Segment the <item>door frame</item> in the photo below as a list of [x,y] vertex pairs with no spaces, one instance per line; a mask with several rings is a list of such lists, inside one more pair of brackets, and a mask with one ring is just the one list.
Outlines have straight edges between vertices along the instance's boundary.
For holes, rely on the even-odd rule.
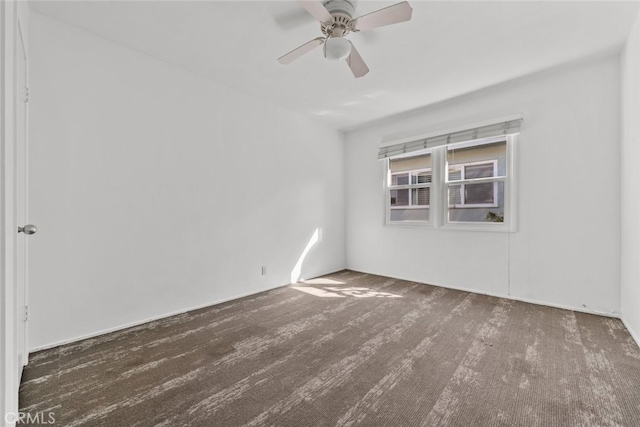
[[16,87],[16,58],[20,25],[25,37],[25,46],[28,55],[28,3],[16,0],[7,0],[0,2],[0,73],[0,253],[0,425],[14,425],[13,419],[7,414],[18,413],[18,393],[21,369],[18,365],[17,332],[18,322],[22,320],[17,306],[16,255],[17,228],[16,211],[16,106],[18,101]]

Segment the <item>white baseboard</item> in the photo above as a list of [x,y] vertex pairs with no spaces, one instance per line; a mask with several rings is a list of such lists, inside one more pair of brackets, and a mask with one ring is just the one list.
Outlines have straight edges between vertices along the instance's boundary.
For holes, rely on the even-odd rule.
[[282,287],[288,286],[290,284],[281,284],[249,292],[195,306],[190,307],[176,311],[163,314],[125,324],[91,333],[63,340],[30,349],[30,353],[52,348],[71,343],[91,338],[118,331],[150,322],[162,319],[200,309],[217,305],[234,300],[257,294]]
[[[426,283],[403,277],[393,277],[398,279],[412,282],[466,292],[495,297],[533,304],[550,307],[568,310],[614,318],[621,318],[621,314],[616,312],[601,312],[583,307],[577,307],[532,299],[510,296],[512,295],[494,293],[476,289],[459,287],[436,283]],[[388,277],[392,277],[384,274],[346,268],[352,271]]]
[[510,296],[506,296],[492,295],[503,298],[527,303],[568,310],[574,311],[606,317],[616,318],[620,319],[621,317],[620,313],[614,312],[602,312],[582,307],[576,307],[565,305],[552,303],[530,299]]
[[635,332],[630,326],[624,318],[625,317],[621,317],[621,319],[623,323],[633,339],[635,340],[635,341],[639,348],[640,346],[640,336],[635,333]]

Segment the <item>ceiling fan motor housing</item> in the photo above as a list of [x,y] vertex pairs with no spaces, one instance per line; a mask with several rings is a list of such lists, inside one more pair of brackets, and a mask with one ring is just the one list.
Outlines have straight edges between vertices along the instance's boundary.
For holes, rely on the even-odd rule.
[[321,27],[322,31],[326,36],[337,37],[343,36],[349,32],[354,30],[352,24],[353,17],[355,13],[354,1],[340,0],[332,0],[324,4],[325,7],[333,17],[333,21],[327,25],[322,24]]
[[332,0],[324,4],[326,9],[333,15],[334,13],[341,14],[345,15],[352,19],[355,12],[355,7],[352,1],[344,0]]

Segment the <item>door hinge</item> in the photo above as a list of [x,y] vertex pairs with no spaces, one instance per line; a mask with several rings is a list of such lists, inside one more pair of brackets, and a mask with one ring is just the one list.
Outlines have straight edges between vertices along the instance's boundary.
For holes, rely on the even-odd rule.
[[27,103],[30,101],[30,92],[29,87],[25,87],[26,90],[24,102]]
[[28,306],[24,306],[24,320],[25,322],[28,321],[29,317],[29,313]]

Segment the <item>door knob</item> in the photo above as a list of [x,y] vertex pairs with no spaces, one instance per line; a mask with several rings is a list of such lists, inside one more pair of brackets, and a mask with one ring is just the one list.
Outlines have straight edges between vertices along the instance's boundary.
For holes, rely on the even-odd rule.
[[18,232],[22,232],[26,234],[24,235],[29,235],[34,234],[37,232],[37,228],[36,226],[31,224],[28,224],[23,227],[18,227]]

